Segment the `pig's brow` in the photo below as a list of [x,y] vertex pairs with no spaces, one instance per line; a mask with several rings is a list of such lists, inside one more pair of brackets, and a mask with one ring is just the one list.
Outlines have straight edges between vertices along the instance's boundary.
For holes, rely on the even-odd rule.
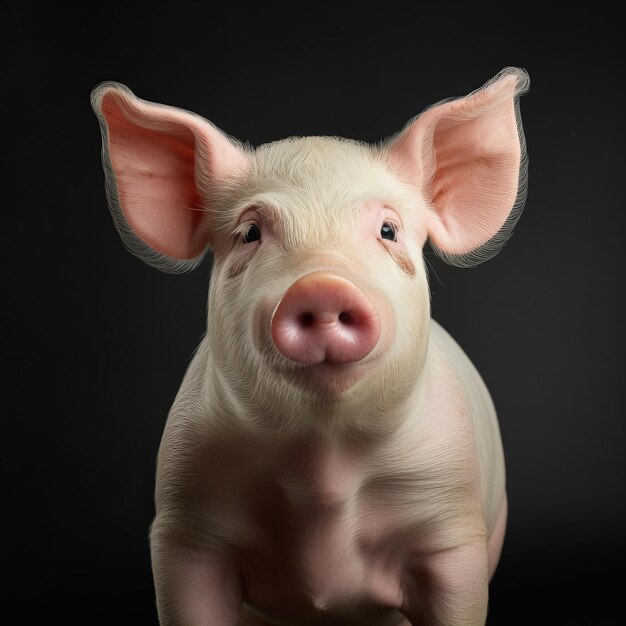
[[263,203],[260,203],[255,206],[257,206],[257,210],[262,216],[270,221],[274,221],[275,222],[279,220],[279,213],[277,209],[272,205]]
[[251,211],[255,211],[261,215],[265,219],[270,222],[275,223],[280,221],[280,212],[273,206],[264,202],[253,201],[248,204],[238,212],[237,221],[241,220],[242,216]]

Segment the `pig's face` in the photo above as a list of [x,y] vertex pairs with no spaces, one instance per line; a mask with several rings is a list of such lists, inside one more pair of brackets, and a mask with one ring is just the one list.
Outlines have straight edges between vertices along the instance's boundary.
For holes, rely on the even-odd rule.
[[[303,402],[350,402],[354,395],[369,406],[379,406],[389,395],[400,394],[414,382],[425,356],[429,315],[429,295],[422,251],[427,231],[422,221],[428,217],[423,198],[395,174],[383,152],[358,143],[332,138],[301,138],[260,146],[251,157],[247,173],[218,200],[214,261],[209,299],[209,340],[220,370],[227,373],[231,384],[245,392],[251,381],[258,395],[294,406]],[[290,287],[316,271],[321,281],[297,291],[298,302],[330,290],[350,311],[366,308],[365,314],[375,317],[373,332],[368,321],[348,337],[349,344],[360,344],[336,357],[333,351],[337,342],[332,336],[323,350],[315,337],[312,345],[283,346],[283,332],[307,333],[307,329],[276,330],[277,306],[290,296]],[[320,309],[332,308],[323,294]],[[359,320],[348,320],[349,331],[360,324]]]
[[276,423],[299,424],[293,417],[320,408],[318,415],[366,415],[374,422],[384,412],[386,422],[416,386],[427,350],[429,295],[421,249],[427,237],[442,258],[457,265],[474,265],[496,254],[511,233],[525,201],[526,162],[516,97],[529,86],[526,72],[507,67],[482,88],[461,99],[448,101],[427,109],[395,137],[377,147],[334,138],[290,139],[248,150],[223,134],[208,121],[181,109],[142,101],[121,84],[107,83],[94,90],[91,100],[101,125],[107,197],[116,226],[129,249],[153,266],[172,272],[192,270],[210,247],[215,255],[209,305],[207,369],[205,384],[214,386],[241,413],[264,414]]

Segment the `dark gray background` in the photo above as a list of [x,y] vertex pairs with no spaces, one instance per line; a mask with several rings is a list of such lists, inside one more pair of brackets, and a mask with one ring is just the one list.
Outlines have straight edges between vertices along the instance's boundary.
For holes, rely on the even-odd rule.
[[624,496],[624,200],[623,70],[616,59],[623,50],[617,16],[599,12],[534,13],[520,5],[501,5],[498,11],[467,4],[464,9],[385,3],[346,10],[331,4],[280,4],[271,9],[170,3],[134,10],[131,3],[76,6],[71,11],[25,3],[5,11],[3,96],[5,294],[5,389],[2,432],[3,525],[2,544],[3,606],[17,611],[16,624],[35,624],[56,616],[64,624],[155,624],[147,535],[153,512],[154,461],[166,414],[204,326],[209,261],[189,276],[169,276],[144,265],[124,250],[105,206],[98,125],[89,105],[89,91],[103,79],[124,82],[142,98],[195,110],[230,134],[255,145],[294,134],[327,134],[374,141],[393,133],[428,104],[473,90],[508,64],[526,68],[532,84],[521,105],[530,158],[530,191],[525,211],[510,242],[496,258],[474,269],[452,269],[430,255],[434,314],[469,353],[488,383],[498,408],[507,461],[510,519],[502,560],[492,585],[490,624],[605,625],[618,623],[613,612],[622,605],[625,515]]

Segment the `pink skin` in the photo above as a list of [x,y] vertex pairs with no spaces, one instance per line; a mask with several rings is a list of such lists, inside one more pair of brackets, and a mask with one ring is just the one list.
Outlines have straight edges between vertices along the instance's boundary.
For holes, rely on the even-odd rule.
[[289,288],[277,306],[271,322],[271,337],[277,349],[287,358],[303,364],[334,363],[353,363],[366,357],[377,344],[380,334],[380,321],[375,308],[366,295],[347,279],[325,272],[314,272],[299,279]]

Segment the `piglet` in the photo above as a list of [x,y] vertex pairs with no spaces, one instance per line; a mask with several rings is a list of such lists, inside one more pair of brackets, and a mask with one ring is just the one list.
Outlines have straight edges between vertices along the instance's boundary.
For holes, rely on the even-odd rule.
[[101,125],[106,192],[115,225],[129,250],[161,271],[182,272],[195,268],[209,249],[213,257],[208,303],[208,326],[170,410],[158,456],[155,517],[149,533],[159,621],[166,626],[231,626],[247,624],[390,626],[479,626],[486,622],[489,582],[499,559],[507,518],[504,457],[495,409],[481,377],[461,348],[430,316],[429,288],[422,250],[427,240],[438,255],[458,266],[474,265],[496,254],[510,234],[523,206],[526,186],[526,153],[517,99],[530,83],[525,70],[507,67],[485,85],[464,98],[443,101],[419,114],[399,133],[375,146],[335,137],[294,137],[253,148],[231,139],[208,121],[185,110],[140,100],[124,85],[108,82],[95,88],[91,102]]

